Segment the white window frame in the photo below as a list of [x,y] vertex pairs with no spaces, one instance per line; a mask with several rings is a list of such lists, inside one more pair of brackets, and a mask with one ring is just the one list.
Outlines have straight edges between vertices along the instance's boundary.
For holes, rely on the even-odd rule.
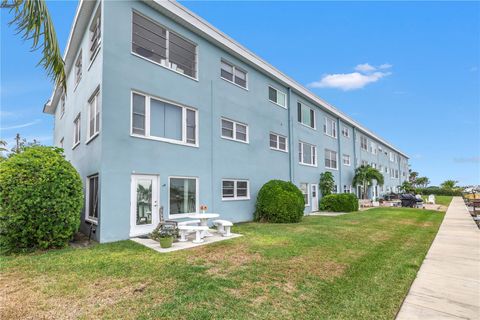
[[[164,142],[174,144],[185,146],[194,147],[199,147],[199,111],[195,108],[188,106],[169,100],[155,96],[147,94],[143,92],[133,90],[131,91],[130,112],[130,136],[140,138]],[[150,105],[151,99],[157,100],[166,103],[182,108],[182,141],[178,140],[154,136],[150,135]],[[133,98],[134,94],[140,95],[145,97],[145,135],[138,134],[133,132]],[[195,111],[195,144],[187,143],[187,110]]]
[[361,135],[363,136],[360,136],[360,148],[365,151],[368,151],[368,140],[365,136]]
[[64,147],[64,137],[62,137],[59,142],[59,147],[63,149]]
[[[233,201],[246,200],[250,200],[250,181],[247,179],[239,179],[227,178],[223,178],[221,181],[221,189],[222,201]],[[227,181],[234,182],[234,196],[232,197],[224,197],[223,194],[223,182],[224,182]],[[246,182],[247,184],[247,196],[245,197],[239,197],[237,194],[238,185],[237,187],[238,182]]]
[[[248,91],[249,89],[249,77],[248,73],[244,68],[240,67],[233,63],[227,60],[222,58],[220,64],[220,78],[238,87]],[[225,78],[221,76],[222,65],[221,67],[222,62],[232,67],[233,73],[233,79],[231,80]],[[245,73],[245,78],[246,86],[244,87],[240,85],[235,82],[235,72],[237,69],[242,72]]]
[[[288,139],[286,136],[278,134],[274,132],[270,132],[269,134],[269,138],[268,140],[270,149],[272,150],[279,151],[283,152],[288,153]],[[274,135],[276,138],[276,142],[277,146],[276,148],[271,146],[270,143],[270,135]],[[285,150],[281,149],[280,148],[280,137],[284,138],[285,140]]]
[[[306,127],[311,129],[315,130],[317,129],[316,123],[317,125],[316,118],[316,111],[315,109],[300,101],[297,101],[297,122]],[[313,110],[313,122],[314,126],[312,127],[308,124],[306,124],[302,121],[304,120],[301,116],[299,121],[298,116],[298,104],[299,104],[308,108],[311,110]],[[303,114],[302,112],[301,115]]]
[[[299,164],[306,166],[317,167],[318,165],[317,148],[315,145],[301,141],[300,140],[298,145],[299,147]],[[311,150],[311,156],[312,164],[307,163],[303,162],[303,152],[305,145],[309,146],[309,147],[314,150]]]
[[[89,54],[90,52],[89,59],[90,63],[89,64],[89,70],[100,50],[102,42],[102,34],[101,7],[99,7],[96,12],[92,21],[89,28],[89,37],[90,35],[89,44]],[[92,44],[94,39],[95,39],[94,35],[97,35],[97,40],[98,38],[97,44],[93,51],[92,50]],[[98,31],[98,33],[97,34],[94,32]]]
[[[343,154],[342,157],[342,162],[344,166],[351,166],[351,159],[350,155],[347,154]],[[346,161],[347,160],[349,161]]]
[[372,150],[370,150],[372,154],[376,155],[377,153],[377,146],[375,142],[371,141],[370,142],[370,149]]
[[60,98],[60,119],[62,119],[65,113],[65,108],[66,98],[65,93],[62,93],[61,97]]
[[83,53],[82,49],[81,49],[75,61],[74,69],[75,71],[75,89],[81,81],[83,74],[83,64],[82,53]]
[[269,85],[268,88],[268,90],[272,89],[276,91],[277,93],[277,98],[278,100],[278,95],[280,94],[284,95],[285,99],[285,106],[277,102],[279,101],[274,101],[270,99],[269,92],[268,93],[268,97],[269,101],[276,105],[281,107],[285,109],[289,108],[288,107],[287,98],[287,94],[284,92],[278,89],[271,85]]
[[[171,219],[176,219],[185,218],[189,216],[187,215],[194,213],[198,213],[200,204],[199,203],[199,177],[189,176],[169,176],[168,179],[167,202],[168,218]],[[196,190],[195,194],[196,198],[196,205],[195,212],[186,213],[180,214],[175,214],[171,215],[170,212],[170,193],[171,179],[195,179],[196,183]]]
[[347,138],[350,138],[350,129],[348,127],[344,126],[342,128],[342,135]]
[[352,185],[344,185],[343,189],[343,193],[352,193]]
[[331,163],[332,159],[331,157],[327,158],[327,154],[330,154],[335,153],[335,159],[336,167],[328,167],[325,163],[325,168],[327,169],[334,170],[338,170],[338,165],[339,167],[338,160],[338,152],[337,152],[334,150],[329,149],[325,149],[324,151],[325,159],[323,160],[330,160]]
[[[302,194],[304,197],[305,200],[305,194],[307,200],[305,203],[305,207],[309,207],[310,205],[310,184],[308,183],[301,182],[299,188],[302,193]],[[304,193],[302,189],[302,185],[305,185],[306,187],[305,193]]]
[[[327,116],[325,117],[324,126],[324,134],[328,136],[336,139],[337,137],[337,124],[336,120]],[[330,129],[331,129],[329,133],[329,123],[330,125]]]
[[[142,59],[171,71],[195,81],[198,81],[199,73],[199,52],[197,43],[185,37],[174,31],[172,31],[164,25],[151,18],[136,10],[132,10],[130,25],[130,48],[131,54]],[[165,63],[160,63],[153,60],[149,59],[134,52],[132,48],[133,38],[133,14],[135,13],[151,21],[151,22],[160,26],[166,30],[166,47],[167,45]],[[176,33],[175,35],[192,44],[195,45],[195,69],[196,77],[192,77],[177,70],[170,67],[171,64],[169,58],[169,48],[170,32]]]
[[[100,183],[99,179],[99,175],[100,174],[96,173],[86,177],[86,183],[85,198],[86,202],[85,211],[85,221],[87,221],[94,224],[98,224],[98,220],[100,216],[99,212],[97,212],[97,218],[90,216],[90,211],[89,213],[90,207],[90,194],[89,196],[90,180],[96,177],[97,181],[97,200],[98,202],[100,197],[99,192]],[[100,209],[100,205],[98,203],[98,209]]]
[[[100,90],[98,87],[91,96],[88,102],[88,113],[87,134],[87,138],[86,142],[87,144],[99,135],[100,131],[101,117],[101,107],[99,99],[100,97]],[[90,123],[92,115],[91,113],[92,111],[91,109],[92,103],[96,103],[94,108],[95,112],[94,121],[94,128],[95,132],[90,132]],[[98,120],[98,124],[97,121],[96,113],[100,114],[99,115]]]
[[[220,128],[221,138],[223,139],[249,144],[249,128],[248,124],[247,124],[224,117],[221,117],[220,124]],[[233,137],[224,136],[223,134],[223,130],[222,121],[227,121],[232,123],[233,125]],[[240,140],[242,139],[237,139],[236,134],[237,136],[237,125],[245,126],[246,128],[246,141]]]
[[81,139],[81,113],[78,113],[73,122],[73,143],[72,150],[76,148],[80,143]]
[[394,160],[394,153],[390,151],[389,155],[390,157],[390,162],[394,162],[395,158]]

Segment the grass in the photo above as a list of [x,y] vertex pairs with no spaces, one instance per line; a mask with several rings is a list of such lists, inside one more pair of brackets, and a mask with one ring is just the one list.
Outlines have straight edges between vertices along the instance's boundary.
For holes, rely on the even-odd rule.
[[[448,207],[453,197],[451,196],[436,195],[435,198],[435,200],[436,204]],[[424,201],[428,199],[428,196],[423,196],[421,197],[425,200]]]
[[248,223],[235,226],[234,232],[243,233],[244,237],[168,254],[160,254],[130,241],[103,244],[81,249],[70,248],[39,253],[13,256],[0,256],[0,286],[4,291],[0,318],[62,318],[149,319],[153,318],[176,319],[299,319],[358,319],[362,318],[393,319],[409,289],[443,218],[443,213],[416,209],[376,208],[360,213],[353,213],[336,217],[306,217],[300,224],[270,224]]

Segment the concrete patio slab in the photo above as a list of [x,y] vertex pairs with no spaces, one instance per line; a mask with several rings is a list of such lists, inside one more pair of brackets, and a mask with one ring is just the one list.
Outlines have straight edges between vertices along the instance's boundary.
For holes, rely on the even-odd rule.
[[166,253],[195,247],[209,244],[217,242],[231,239],[240,237],[243,235],[232,233],[230,237],[224,237],[217,232],[210,230],[210,231],[213,236],[209,237],[205,237],[203,243],[193,243],[192,240],[194,240],[195,236],[194,234],[189,235],[188,241],[184,242],[174,242],[171,248],[161,248],[159,242],[151,239],[145,238],[131,238],[130,240],[134,241],[160,253]]
[[461,197],[454,197],[450,205],[437,235],[398,314],[396,319],[480,319],[480,231],[472,219]]

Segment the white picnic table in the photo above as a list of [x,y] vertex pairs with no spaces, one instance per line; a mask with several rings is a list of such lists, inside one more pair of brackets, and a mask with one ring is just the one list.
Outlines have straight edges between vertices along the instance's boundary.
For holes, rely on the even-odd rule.
[[[200,225],[203,226],[207,226],[208,228],[208,220],[211,219],[218,218],[220,215],[217,213],[194,213],[188,215],[188,218],[201,220],[200,221]],[[208,231],[209,230],[201,232],[203,233],[202,237],[207,237],[214,236]]]

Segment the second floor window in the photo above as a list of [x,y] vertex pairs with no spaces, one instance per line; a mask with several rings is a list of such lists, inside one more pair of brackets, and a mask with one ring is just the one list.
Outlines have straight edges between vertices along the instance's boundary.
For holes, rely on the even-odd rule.
[[350,155],[345,154],[344,153],[342,158],[343,160],[343,165],[348,166],[352,165],[351,164]]
[[89,139],[93,137],[100,132],[100,111],[99,94],[99,90],[97,89],[95,93],[92,96],[89,101],[89,116],[88,133],[88,137]]
[[278,134],[272,133],[270,133],[270,148],[274,150],[277,150],[287,152],[287,138],[284,136]]
[[325,168],[332,169],[336,169],[338,168],[337,157],[337,152],[327,149],[325,149]]
[[167,142],[196,146],[198,143],[198,127],[197,125],[198,121],[197,110],[192,108],[169,102],[143,94],[132,92],[132,121],[131,134],[135,136],[139,136]]
[[221,74],[220,72],[221,78],[222,78],[230,82],[232,82],[244,88],[247,88],[247,72],[240,68],[224,60],[221,60]]
[[269,100],[274,103],[282,107],[286,108],[287,105],[286,100],[286,95],[285,93],[274,88],[270,86],[268,87],[269,93]]
[[133,12],[132,27],[132,52],[168,68],[193,78],[197,78],[197,45],[168,29],[150,19],[143,16],[136,12]]
[[81,119],[80,112],[75,119],[73,123],[74,124],[73,127],[74,132],[73,133],[73,147],[77,146],[80,142],[81,134]]
[[301,142],[299,142],[299,163],[305,165],[313,166],[317,166],[317,151],[315,146],[307,143]]
[[363,136],[360,137],[361,149],[362,149],[366,151],[367,151],[368,147],[368,145],[367,138]]
[[350,132],[349,128],[345,127],[343,127],[342,130],[342,135],[347,138],[351,137],[350,136]]
[[309,107],[299,102],[297,104],[297,110],[298,122],[302,123],[304,125],[312,128],[315,129],[315,111]]
[[239,141],[241,142],[248,143],[248,126],[245,124],[227,119],[223,118],[221,120],[221,127],[222,125],[221,134],[222,138]]
[[101,40],[101,20],[100,11],[98,11],[98,13],[95,17],[90,27],[90,62],[94,59],[100,48]]
[[82,50],[80,50],[80,52],[75,63],[75,85],[77,85],[80,81],[82,77]]
[[60,118],[62,118],[65,113],[65,94],[62,94],[61,98],[60,99]]
[[338,137],[337,136],[336,121],[333,119],[326,117],[325,120],[324,128],[324,132],[325,134],[334,138]]

